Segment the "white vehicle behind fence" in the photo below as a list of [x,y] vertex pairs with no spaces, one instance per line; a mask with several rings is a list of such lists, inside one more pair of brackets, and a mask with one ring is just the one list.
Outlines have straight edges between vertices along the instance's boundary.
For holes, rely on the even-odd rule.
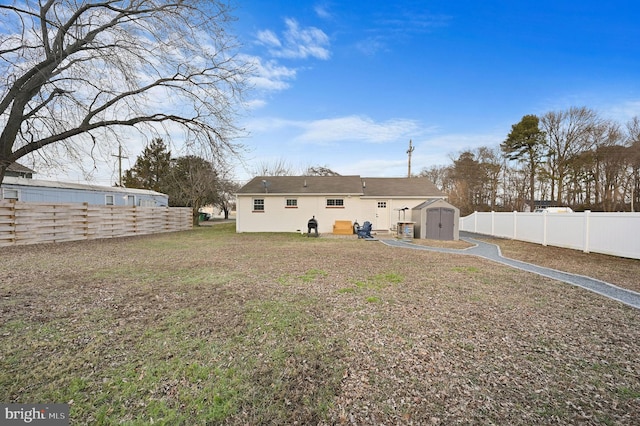
[[569,207],[548,207],[544,208],[536,208],[533,212],[540,213],[545,213],[543,212],[552,213],[573,213],[573,210]]

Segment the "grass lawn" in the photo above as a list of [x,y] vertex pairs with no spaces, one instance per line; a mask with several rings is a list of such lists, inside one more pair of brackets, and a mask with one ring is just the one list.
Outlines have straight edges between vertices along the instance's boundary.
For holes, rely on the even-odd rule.
[[[638,424],[640,409],[640,311],[569,285],[473,257],[401,249],[356,239],[306,238],[296,234],[236,234],[232,224],[219,224],[183,232],[122,239],[3,248],[0,267],[0,403],[69,403],[72,424],[183,425],[228,424],[490,424]],[[636,269],[640,262],[536,247],[555,261],[566,255],[566,264],[585,273],[578,262],[597,264],[604,277],[622,261]],[[531,257],[534,252],[511,243],[505,254],[521,252]],[[628,273],[619,279],[638,282]]]

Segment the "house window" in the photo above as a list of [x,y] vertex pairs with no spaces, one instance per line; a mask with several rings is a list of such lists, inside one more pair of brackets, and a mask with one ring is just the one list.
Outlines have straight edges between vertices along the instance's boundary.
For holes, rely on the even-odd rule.
[[286,208],[297,208],[297,199],[286,199]]
[[326,207],[344,207],[344,200],[342,199],[327,199],[326,202]]
[[18,200],[19,198],[19,191],[16,189],[12,189],[7,188],[3,189],[3,199]]
[[386,201],[378,201],[377,203],[377,207],[383,209],[384,209],[388,206],[387,205]]
[[105,205],[115,205],[115,200],[114,195],[105,195]]
[[133,195],[127,195],[126,198],[126,205],[129,206],[135,206],[135,196]]
[[253,202],[253,211],[256,212],[263,212],[265,209],[264,203],[264,199],[254,199]]

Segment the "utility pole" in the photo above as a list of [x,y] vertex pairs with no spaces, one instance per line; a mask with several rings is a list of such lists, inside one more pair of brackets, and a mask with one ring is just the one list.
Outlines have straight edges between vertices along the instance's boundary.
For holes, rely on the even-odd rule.
[[412,146],[412,142],[410,139],[409,145],[409,149],[406,151],[408,155],[408,176],[410,179],[411,175],[411,160],[412,152],[414,151],[415,147]]
[[122,159],[125,158],[129,158],[127,157],[123,157],[122,154],[122,148],[121,144],[119,144],[119,148],[118,155],[111,155],[118,158],[119,164],[119,186],[122,187]]

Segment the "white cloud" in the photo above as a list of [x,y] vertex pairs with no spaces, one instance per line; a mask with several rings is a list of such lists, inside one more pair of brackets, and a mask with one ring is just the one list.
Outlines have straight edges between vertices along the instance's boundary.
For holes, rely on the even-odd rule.
[[640,100],[634,100],[632,101],[626,101],[619,104],[611,107],[606,110],[606,115],[619,122],[624,125],[634,117],[640,117]]
[[447,134],[442,134],[420,140],[416,144],[417,147],[424,147],[426,151],[433,149],[441,150],[446,149],[455,154],[460,153],[466,150],[472,150],[484,146],[491,148],[497,148],[501,142],[505,139],[506,135],[494,134],[462,134],[451,133]]
[[324,4],[319,4],[314,7],[314,10],[317,16],[323,19],[330,19],[333,17],[329,9],[328,5]]
[[[487,134],[443,134],[423,139],[413,139],[414,150],[412,154],[412,173],[418,173],[423,169],[433,166],[446,166],[452,164],[452,160],[457,158],[461,152],[485,146],[492,148],[498,148],[501,138],[495,135]],[[391,147],[386,156],[378,153],[367,154],[366,150],[360,154],[352,156],[347,155],[335,158],[327,163],[329,167],[343,174],[358,174],[362,176],[377,177],[405,177],[408,172],[408,158],[405,152],[407,145]]]
[[355,43],[355,48],[367,56],[372,56],[380,52],[385,52],[393,50],[395,46],[408,40],[415,37],[421,37],[425,34],[431,33],[440,28],[448,26],[451,20],[450,16],[433,14],[423,11],[423,6],[418,10],[411,8],[405,9],[406,5],[402,5],[384,15],[374,16],[370,21],[369,26],[365,32],[366,36]]
[[627,94],[609,93],[605,95],[596,95],[589,92],[578,93],[562,96],[557,96],[549,100],[544,101],[538,106],[536,114],[540,116],[552,111],[565,111],[572,107],[580,107],[584,106],[594,110],[603,118],[614,120],[620,124],[624,125],[635,116],[640,116],[640,99],[628,98]]
[[288,89],[290,84],[286,81],[295,79],[297,71],[295,69],[284,66],[275,61],[271,60],[263,61],[263,59],[255,56],[252,57],[246,56],[246,60],[251,63],[254,71],[253,75],[249,80],[250,84],[256,89],[262,91],[278,91]]
[[335,169],[344,175],[359,175],[365,177],[404,177],[407,173],[407,160],[397,159],[380,159],[364,158],[357,161],[350,161],[340,165]]
[[254,99],[246,101],[244,105],[246,109],[251,110],[256,110],[265,107],[267,104],[266,100],[262,99]]
[[[295,19],[290,18],[285,20],[286,29],[280,37],[274,32],[270,30],[261,30],[256,35],[256,43],[266,47],[269,55],[273,58],[301,59],[314,58],[326,60],[330,57],[329,44],[329,37],[321,30],[314,27],[301,27]],[[243,55],[244,60],[252,64],[253,74],[249,79],[249,83],[257,92],[258,98],[249,101],[246,106],[253,109],[265,106],[267,102],[262,97],[265,92],[275,92],[289,89],[291,81],[295,80],[297,73],[297,69],[283,65],[275,59],[267,59],[257,56]]]
[[298,124],[304,131],[295,138],[299,142],[326,144],[350,141],[377,143],[397,142],[399,140],[408,140],[423,130],[417,121],[406,119],[393,119],[382,122],[376,122],[367,116],[353,116],[328,119],[321,119]]
[[356,43],[355,47],[366,56],[371,56],[375,55],[379,51],[384,51],[388,50],[387,44],[378,37],[370,37]]
[[276,34],[269,30],[258,31],[257,38],[259,43],[268,47],[273,48],[280,48],[282,45]]
[[442,129],[425,125],[418,121],[405,118],[400,118],[377,121],[363,114],[333,118],[310,120],[291,120],[273,117],[264,117],[246,122],[245,127],[252,135],[250,139],[255,142],[254,149],[255,161],[275,155],[288,161],[295,165],[324,165],[343,175],[352,174],[374,177],[399,177],[406,176],[408,167],[407,151],[410,138],[415,148],[412,157],[412,172],[416,173],[431,166],[450,165],[464,150],[473,150],[482,146],[497,149],[505,136],[501,131],[480,133],[445,133]]
[[329,59],[330,55],[329,46],[329,37],[321,30],[315,27],[301,27],[295,19],[287,18],[285,21],[286,29],[280,38],[272,30],[264,30],[257,33],[257,42],[262,45],[268,48],[269,52],[273,57],[293,59],[305,59],[311,57],[324,60]]

